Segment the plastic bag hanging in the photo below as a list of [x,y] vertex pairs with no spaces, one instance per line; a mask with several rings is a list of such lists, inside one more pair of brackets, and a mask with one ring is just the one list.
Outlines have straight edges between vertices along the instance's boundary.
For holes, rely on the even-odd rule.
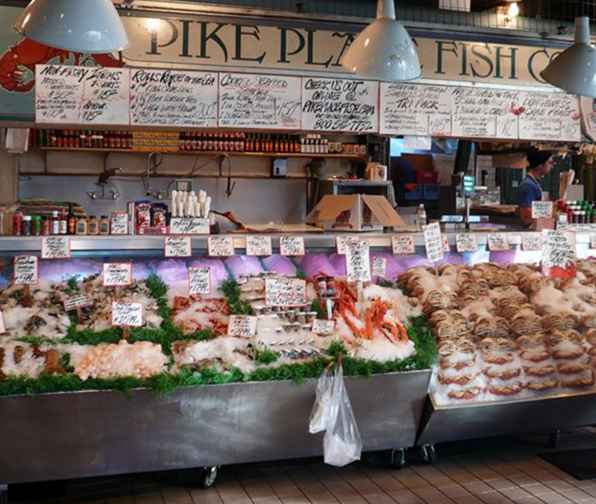
[[323,373],[317,382],[316,395],[316,399],[310,416],[309,429],[310,434],[314,434],[325,431],[329,422],[329,418],[331,411],[331,401],[333,389],[334,376],[329,367]]

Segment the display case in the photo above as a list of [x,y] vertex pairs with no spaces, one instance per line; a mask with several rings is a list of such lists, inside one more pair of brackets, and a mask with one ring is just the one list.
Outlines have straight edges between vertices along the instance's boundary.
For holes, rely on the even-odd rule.
[[[510,232],[495,237],[489,233],[475,233],[476,251],[456,253],[464,242],[458,235],[445,233],[445,258],[434,264],[427,259],[422,234],[323,234],[295,237],[230,235],[235,256],[210,257],[209,237],[192,237],[190,257],[164,258],[165,237],[70,237],[70,260],[37,259],[38,280],[29,286],[14,284],[24,278],[17,262],[40,254],[43,238],[0,238],[2,269],[1,310],[6,331],[2,337],[0,399],[5,420],[0,428],[0,481],[9,483],[143,471],[187,468],[320,455],[323,447],[321,436],[307,434],[318,376],[342,354],[347,386],[366,451],[407,448],[419,444],[521,431],[550,430],[565,426],[594,423],[594,384],[596,264],[591,259],[590,233],[577,233],[577,276],[565,280],[548,278],[538,267],[544,253],[535,233]],[[354,250],[365,251],[365,276],[354,279]],[[569,407],[581,413],[568,416]],[[497,245],[508,250],[490,251]]]

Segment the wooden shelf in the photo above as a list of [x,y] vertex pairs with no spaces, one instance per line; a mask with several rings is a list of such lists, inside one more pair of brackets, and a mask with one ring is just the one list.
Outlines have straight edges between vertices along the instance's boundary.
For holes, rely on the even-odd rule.
[[153,153],[183,155],[202,156],[216,156],[227,155],[231,157],[247,157],[280,158],[333,159],[341,159],[364,160],[364,156],[352,154],[340,154],[330,153],[324,154],[316,153],[266,153],[231,151],[227,152],[221,151],[172,151],[121,149],[115,148],[73,148],[51,147],[38,147],[43,151],[66,152],[112,152],[138,154],[148,154]]

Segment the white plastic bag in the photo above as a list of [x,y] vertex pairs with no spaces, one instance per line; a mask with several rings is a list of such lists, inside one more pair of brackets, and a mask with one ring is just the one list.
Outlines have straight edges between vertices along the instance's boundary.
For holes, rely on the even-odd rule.
[[309,432],[313,434],[325,431],[329,422],[329,416],[331,412],[331,401],[333,384],[334,378],[332,372],[328,369],[326,369],[319,379],[317,384],[316,393],[316,398],[310,418],[309,428]]
[[343,369],[340,363],[336,368],[335,372],[332,376],[328,370],[320,378],[317,387],[317,398],[311,416],[310,433],[325,431],[324,444],[324,460],[327,464],[341,467],[360,459],[362,450],[362,441],[343,378]]

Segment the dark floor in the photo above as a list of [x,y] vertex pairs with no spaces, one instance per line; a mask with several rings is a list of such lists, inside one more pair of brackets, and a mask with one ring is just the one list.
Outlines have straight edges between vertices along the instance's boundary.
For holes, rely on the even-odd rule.
[[[321,460],[307,460],[239,466],[223,468],[214,487],[208,490],[200,490],[187,475],[148,475],[79,481],[63,484],[15,486],[11,488],[10,502],[78,502],[110,504],[329,504],[493,504],[501,503],[538,504],[596,503],[596,479],[580,481],[543,460],[539,455],[552,451],[545,448],[545,436],[449,444],[438,447],[438,459],[433,466],[415,462],[400,471],[383,466],[379,457],[341,469],[324,465]],[[596,429],[588,428],[562,434],[558,450],[586,449],[596,448]]]

